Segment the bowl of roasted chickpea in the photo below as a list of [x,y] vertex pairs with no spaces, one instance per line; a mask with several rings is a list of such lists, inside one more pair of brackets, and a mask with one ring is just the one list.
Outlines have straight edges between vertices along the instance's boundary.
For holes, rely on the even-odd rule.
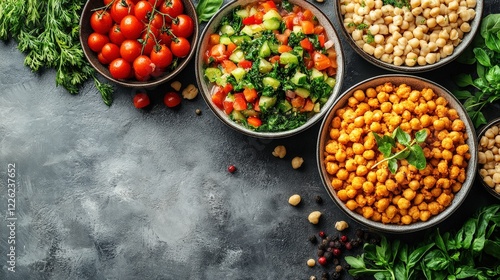
[[488,192],[498,199],[500,199],[500,125],[500,117],[492,120],[481,129],[478,133],[478,138],[479,142],[478,149],[478,172],[482,183]]
[[433,70],[447,64],[457,58],[473,40],[475,33],[479,30],[483,6],[483,0],[467,0],[463,1],[455,0],[438,1],[426,0],[415,0],[395,1],[391,4],[386,4],[381,0],[335,0],[334,4],[336,13],[342,27],[342,32],[348,39],[349,45],[361,56],[370,63],[387,70],[402,73],[417,73]]
[[353,86],[342,94],[327,113],[320,127],[317,145],[317,164],[325,188],[337,206],[359,223],[376,230],[394,233],[404,233],[417,231],[436,225],[452,214],[462,203],[471,189],[476,172],[477,160],[477,144],[474,127],[467,113],[459,101],[445,88],[427,79],[405,74],[388,74],[367,79]]

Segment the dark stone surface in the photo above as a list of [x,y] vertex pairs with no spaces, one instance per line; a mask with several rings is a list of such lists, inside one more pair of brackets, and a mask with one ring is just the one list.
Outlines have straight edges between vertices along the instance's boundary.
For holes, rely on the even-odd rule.
[[[192,101],[184,100],[180,108],[173,110],[165,107],[161,102],[164,93],[170,90],[168,83],[151,91],[154,105],[149,110],[136,110],[132,104],[133,89],[117,88],[113,107],[105,107],[92,83],[87,83],[79,95],[73,96],[55,85],[55,72],[33,73],[23,65],[24,55],[17,50],[14,42],[0,44],[0,210],[7,213],[7,184],[8,164],[15,164],[16,182],[16,228],[15,235],[16,273],[7,271],[9,230],[7,220],[0,227],[1,279],[308,279],[311,274],[320,277],[325,268],[307,268],[305,260],[316,257],[316,246],[310,244],[307,237],[321,230],[334,234],[334,221],[347,220],[351,226],[347,232],[351,236],[359,226],[349,219],[334,205],[321,183],[316,165],[315,152],[319,124],[299,135],[283,140],[260,140],[241,135],[225,126],[212,114],[200,96]],[[458,226],[480,206],[495,202],[477,183],[467,200],[458,211],[440,226],[444,230]],[[347,72],[344,89],[368,77],[386,72],[364,61],[344,44]],[[447,86],[458,65],[452,64],[434,72],[421,75]],[[192,63],[178,76],[184,85],[195,82]],[[312,210],[320,210],[325,214],[320,224],[314,227],[306,219]],[[286,145],[288,155],[282,160],[270,154],[276,145]],[[291,207],[286,201],[293,193],[299,193],[304,200],[298,208]],[[306,162],[299,170],[291,169],[291,158],[301,155]],[[499,12],[499,1],[486,1],[486,13]],[[422,232],[399,237],[412,241],[421,240]],[[333,14],[331,0],[319,5],[328,14]],[[232,163],[238,168],[233,174],[226,171]],[[322,205],[314,202],[317,195],[324,197]],[[202,115],[195,115],[196,109],[202,109]]]

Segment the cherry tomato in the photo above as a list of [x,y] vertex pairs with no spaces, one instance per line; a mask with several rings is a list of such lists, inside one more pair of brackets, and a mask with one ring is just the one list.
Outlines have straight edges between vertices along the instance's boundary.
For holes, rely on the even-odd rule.
[[317,52],[314,52],[313,55],[314,67],[319,70],[324,70],[331,66],[331,62],[329,58],[325,55],[321,53]]
[[145,93],[144,93],[140,92],[142,93],[137,93],[133,98],[133,103],[135,107],[139,109],[147,106],[150,104],[150,100],[148,95]]
[[95,33],[91,33],[88,38],[87,43],[89,45],[90,49],[94,51],[95,52],[100,52],[103,46],[109,42],[109,38],[106,36],[105,35],[94,32]]
[[156,66],[160,68],[164,68],[168,67],[171,63],[173,59],[173,57],[172,53],[168,47],[166,45],[162,44],[163,45],[155,46],[154,48],[150,55],[151,59],[151,60]]
[[137,3],[134,8],[134,13],[136,17],[140,20],[145,22],[149,22],[149,17],[151,13],[153,10],[153,6],[150,2],[142,0],[142,1],[137,2]]
[[108,43],[104,45],[101,51],[102,56],[109,62],[110,62],[120,57],[120,47],[117,45],[112,43]]
[[110,61],[105,58],[104,57],[100,51],[97,56],[98,59],[101,64],[106,65],[110,63]]
[[165,23],[166,23],[164,17],[164,16],[159,13],[155,13],[152,20],[151,19],[150,25],[153,26],[159,30],[161,30]]
[[103,1],[105,6],[109,5],[115,0],[105,0]]
[[173,54],[176,56],[181,58],[187,56],[189,53],[191,48],[190,43],[186,38],[182,37],[177,37],[176,39],[171,42],[171,44],[170,48]]
[[120,23],[120,29],[125,38],[130,39],[135,39],[139,38],[139,37],[143,31],[144,27],[144,23],[143,23],[134,16],[132,15],[128,15],[124,17]]
[[131,64],[122,58],[117,58],[110,63],[109,68],[110,73],[113,78],[118,79],[125,79],[129,78],[131,74],[132,68]]
[[131,63],[141,54],[142,45],[136,40],[131,40],[127,39],[121,44],[120,49],[120,54],[122,58]]
[[170,46],[172,41],[172,38],[168,31],[166,29],[161,31],[159,37],[159,41],[161,44],[165,44],[166,46]]
[[110,30],[108,36],[110,41],[115,44],[117,45],[121,45],[124,40],[126,39],[122,33],[121,32],[119,24],[114,24],[112,28]]
[[120,23],[122,19],[126,16],[134,13],[134,8],[135,4],[132,1],[128,0],[115,0],[115,1],[111,8],[111,12],[110,12],[112,17],[115,22]]
[[155,8],[159,8],[160,6],[164,4],[164,0],[147,0],[151,5],[155,5],[156,4]]
[[194,24],[192,18],[187,15],[183,14],[181,14],[172,20],[171,31],[178,37],[182,37],[187,38],[191,36],[193,32],[194,26]]
[[144,32],[141,36],[141,42],[143,50],[142,53],[148,55],[150,55],[151,51],[152,51],[156,44],[155,39],[158,36],[154,34],[156,32],[152,31],[148,32],[150,33]]
[[160,12],[166,15],[165,20],[166,18],[167,22],[171,22],[171,20],[181,14],[184,10],[184,6],[182,2],[182,0],[165,0],[164,4],[160,6]]
[[176,92],[168,92],[164,97],[164,102],[166,106],[171,108],[174,107],[178,106],[181,102],[181,98],[179,94]]
[[144,55],[140,55],[134,60],[133,65],[134,70],[136,75],[141,77],[145,77],[150,75],[155,69],[155,65],[151,60],[149,56]]
[[94,31],[101,34],[107,34],[113,25],[113,20],[109,12],[103,10],[99,10],[94,12],[91,16],[90,21],[91,26]]

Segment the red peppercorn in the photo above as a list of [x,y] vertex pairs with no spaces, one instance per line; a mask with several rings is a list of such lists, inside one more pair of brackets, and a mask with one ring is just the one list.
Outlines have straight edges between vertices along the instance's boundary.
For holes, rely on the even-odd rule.
[[326,233],[324,231],[320,231],[318,235],[320,236],[318,237],[325,238],[326,237]]
[[228,172],[233,173],[236,171],[236,167],[234,165],[230,165],[228,168]]
[[352,245],[351,242],[347,242],[345,243],[345,247],[347,250],[351,250],[352,249]]
[[334,248],[332,252],[334,256],[340,256],[342,252],[341,251],[340,249],[336,248]]
[[342,235],[340,238],[340,241],[344,243],[348,241],[348,237],[346,235]]
[[318,258],[318,263],[323,266],[325,266],[327,264],[327,260],[326,257],[322,256],[323,257]]

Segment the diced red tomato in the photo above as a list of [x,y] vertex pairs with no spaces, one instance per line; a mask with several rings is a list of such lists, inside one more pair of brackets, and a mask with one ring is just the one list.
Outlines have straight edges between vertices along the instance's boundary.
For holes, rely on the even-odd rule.
[[312,34],[314,34],[314,24],[310,21],[306,20],[302,20],[304,21],[301,21],[302,32],[307,35]]
[[279,61],[280,60],[280,56],[278,55],[274,55],[276,56],[273,56],[268,60],[272,63],[274,63]]
[[292,107],[297,108],[302,108],[305,104],[305,99],[302,97],[298,95],[295,96],[295,97],[291,99],[291,103]]
[[223,91],[227,94],[233,90],[233,87],[231,83],[228,83],[224,86]]
[[288,38],[290,37],[285,34],[275,34],[276,39],[283,45],[287,45],[288,43]]
[[233,62],[230,60],[226,59],[222,61],[221,64],[224,69],[226,73],[230,73],[237,68],[237,65]]
[[253,88],[245,88],[243,92],[245,99],[248,102],[254,102],[258,96],[258,95],[257,91]]
[[318,36],[318,40],[321,47],[323,48],[325,44],[325,35],[323,34],[319,34]]
[[302,109],[302,111],[306,111],[309,112],[313,110],[314,108],[314,102],[309,98],[307,98],[304,105]]
[[303,20],[312,21],[314,16],[312,12],[310,10],[306,9],[302,12],[302,14]]
[[284,17],[283,18],[284,23],[285,21],[285,25],[288,30],[292,30],[294,25],[294,15],[288,15]]
[[261,4],[264,11],[266,12],[272,9],[273,9],[277,10],[276,3],[275,5],[274,1],[268,1],[266,2],[265,2]]
[[262,23],[262,18],[261,16],[259,20],[259,17],[256,12],[256,14],[250,16],[243,19],[242,22],[245,25],[259,24]]
[[219,87],[212,96],[212,101],[218,108],[223,109],[223,102],[225,99],[227,95],[222,88]]
[[319,70],[324,70],[331,66],[331,62],[329,58],[325,55],[318,52],[314,52],[313,55],[314,67]]
[[230,100],[229,100],[226,98],[223,102],[223,107],[224,111],[228,116],[233,110],[234,102]]
[[291,47],[287,45],[280,45],[278,48],[278,52],[281,53],[289,52],[293,50],[292,47]]
[[226,50],[226,55],[229,56],[230,56],[235,49],[236,49],[237,45],[233,43],[231,43],[227,45]]
[[226,59],[227,59],[226,50],[227,50],[225,45],[221,44],[217,44],[211,47],[210,56],[214,57],[217,61],[222,61]]
[[323,33],[324,31],[324,27],[321,25],[316,25],[314,29],[314,34],[318,34],[318,35]]
[[245,97],[243,93],[235,93],[234,96],[234,102],[233,106],[234,110],[240,111],[243,110],[247,109],[247,101],[246,103]]
[[260,99],[258,96],[253,104],[253,108],[256,112],[260,112],[259,99]]
[[247,118],[247,123],[251,126],[256,128],[262,125],[262,122],[259,117],[253,116],[251,116]]
[[209,38],[209,44],[211,45],[215,45],[220,43],[220,35],[215,33],[213,34],[211,34]]
[[252,67],[252,61],[247,60],[243,60],[239,62],[238,61],[238,66],[243,68],[247,69]]
[[307,69],[312,69],[314,66],[314,60],[313,62],[312,58],[308,57],[304,57],[304,62],[306,66]]
[[313,50],[314,48],[314,47],[310,40],[307,37],[302,40],[301,40],[300,44],[303,49],[309,52]]

